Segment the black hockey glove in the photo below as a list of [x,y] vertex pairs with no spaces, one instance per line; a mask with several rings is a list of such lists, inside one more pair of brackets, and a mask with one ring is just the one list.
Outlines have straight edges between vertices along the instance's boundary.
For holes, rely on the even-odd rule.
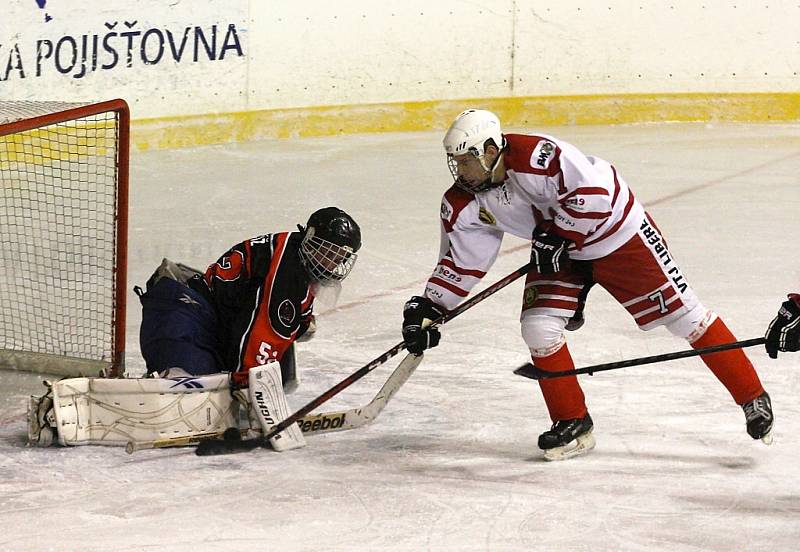
[[314,314],[311,314],[306,317],[301,319],[299,327],[296,336],[296,342],[306,342],[311,340],[314,336],[317,328]]
[[434,304],[430,299],[420,296],[414,296],[404,304],[402,334],[408,353],[420,354],[425,350],[437,346],[441,336],[439,330],[435,327],[424,327],[428,324],[444,315],[443,309]]
[[789,300],[782,303],[781,307],[776,316],[769,325],[765,336],[766,342],[765,344],[766,350],[770,357],[774,359],[778,357],[778,351],[785,352],[795,352],[800,350],[800,295],[796,294],[789,294]]
[[565,268],[569,260],[567,252],[568,241],[550,230],[550,225],[541,224],[534,229],[532,237],[531,248],[531,261],[533,268],[537,273],[545,275],[559,272]]

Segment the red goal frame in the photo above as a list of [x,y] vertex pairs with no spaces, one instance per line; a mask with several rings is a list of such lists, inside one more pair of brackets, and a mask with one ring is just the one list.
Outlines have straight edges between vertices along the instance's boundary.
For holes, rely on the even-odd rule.
[[51,125],[110,112],[116,112],[118,124],[116,151],[116,169],[117,183],[115,223],[115,247],[113,273],[114,277],[114,301],[112,326],[111,366],[108,375],[119,377],[123,375],[125,358],[126,316],[127,261],[129,181],[130,141],[130,111],[127,102],[121,99],[99,102],[18,120],[0,125],[0,136],[8,135],[33,130]]

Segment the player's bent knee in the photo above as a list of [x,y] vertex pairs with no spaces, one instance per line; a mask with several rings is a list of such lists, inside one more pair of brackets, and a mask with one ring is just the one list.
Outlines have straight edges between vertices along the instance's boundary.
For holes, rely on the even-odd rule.
[[716,314],[699,303],[697,305],[682,316],[666,325],[666,327],[672,334],[685,339],[690,343],[692,343],[700,338],[717,318]]
[[523,338],[534,357],[541,357],[548,356],[554,353],[562,346],[565,341],[564,330],[568,319],[564,317],[545,315],[523,315],[521,322],[521,333]]

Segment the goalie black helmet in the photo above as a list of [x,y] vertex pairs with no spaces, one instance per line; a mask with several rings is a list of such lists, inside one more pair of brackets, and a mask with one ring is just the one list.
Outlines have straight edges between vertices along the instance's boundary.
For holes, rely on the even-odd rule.
[[300,250],[301,261],[313,279],[324,285],[341,281],[350,273],[357,257],[357,252],[361,246],[361,233],[358,225],[347,213],[335,207],[327,207],[314,212],[310,217],[305,228],[299,227],[304,234]]

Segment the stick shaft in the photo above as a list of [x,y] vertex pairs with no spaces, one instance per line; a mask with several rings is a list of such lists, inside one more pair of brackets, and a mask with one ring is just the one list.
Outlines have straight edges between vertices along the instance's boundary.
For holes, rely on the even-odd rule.
[[[264,441],[270,439],[331,398],[400,352],[404,347],[404,341],[396,345],[319,396],[279,423],[263,437]],[[499,281],[459,305],[451,311],[434,322],[434,325],[440,325],[450,321],[522,276],[528,273],[532,265],[528,263],[508,275]]]
[[529,362],[515,370],[516,374],[535,379],[548,379],[585,374],[591,375],[596,372],[613,370],[628,367],[649,364],[696,356],[765,344],[765,338],[761,337],[698,349],[694,349],[615,362],[595,365],[572,370],[549,372],[538,369]]
[[[229,443],[218,440],[210,440],[201,442],[196,451],[199,456],[222,454],[251,450],[258,447],[266,446],[270,439],[339,393],[394,356],[405,347],[404,343],[400,342],[396,345],[372,361],[314,399],[275,426],[267,433],[259,438]],[[532,268],[529,262],[486,289],[464,302],[442,317],[434,321],[433,325],[441,325],[453,319],[527,273]]]
[[197,434],[190,436],[166,438],[149,441],[129,441],[125,448],[127,453],[131,454],[137,451],[145,449],[174,447],[194,444],[206,440],[214,438],[221,438],[224,432],[207,432]]
[[[318,414],[305,416],[298,420],[304,435],[314,435],[358,428],[371,423],[380,414],[391,399],[409,378],[422,360],[423,355],[416,355],[408,354],[392,373],[371,401],[363,405],[344,410],[323,412]],[[205,440],[224,438],[224,431],[203,433],[192,436],[174,437],[145,441],[129,441],[126,446],[126,451],[129,455],[138,450],[184,446],[198,443]],[[341,425],[324,427],[326,421],[337,420],[341,421]],[[240,430],[241,437],[245,437],[249,430]]]

